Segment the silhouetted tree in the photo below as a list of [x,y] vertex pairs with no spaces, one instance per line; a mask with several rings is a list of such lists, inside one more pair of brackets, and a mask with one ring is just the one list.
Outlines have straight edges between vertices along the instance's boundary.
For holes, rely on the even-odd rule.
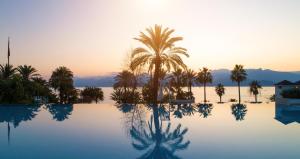
[[81,91],[81,95],[83,99],[84,102],[89,102],[89,103],[93,101],[95,101],[97,103],[99,101],[103,101],[104,97],[103,92],[101,88],[91,87],[85,87],[87,88],[83,88],[85,89]]
[[249,88],[250,93],[254,95],[255,97],[255,103],[257,103],[258,102],[257,97],[258,93],[259,94],[261,88],[262,90],[262,87],[258,81],[255,80],[253,81],[249,84],[250,86],[250,90]]
[[213,79],[211,72],[211,71],[204,67],[202,70],[201,69],[197,76],[197,81],[202,84],[203,84],[204,88],[204,103],[207,102],[206,97],[206,84],[208,83],[212,83]]
[[170,86],[171,91],[176,93],[176,99],[183,99],[187,98],[186,95],[182,89],[186,84],[185,78],[184,76],[184,72],[180,69],[178,68],[174,71],[173,71],[169,78],[170,78],[170,81],[169,81],[171,88]]
[[225,93],[225,90],[224,85],[222,85],[221,83],[219,84],[215,87],[216,94],[219,96],[220,100],[219,102],[222,103],[222,97]]
[[0,79],[4,79],[4,80],[12,78],[13,75],[15,75],[16,69],[11,65],[5,64],[7,65],[0,65]]
[[24,66],[18,66],[17,70],[21,76],[23,80],[28,81],[33,77],[38,75],[37,72],[37,71],[34,67],[26,65],[22,65]]
[[153,86],[153,93],[154,91],[153,99],[156,104],[157,102],[159,83],[159,79],[160,75],[159,75],[161,68],[166,67],[167,71],[169,71],[173,68],[177,68],[179,67],[186,68],[186,66],[179,55],[180,54],[184,55],[188,57],[188,55],[185,48],[179,47],[175,47],[175,43],[182,40],[182,37],[172,37],[171,34],[175,31],[168,28],[163,29],[160,25],[155,25],[154,28],[150,28],[146,29],[148,34],[141,32],[139,37],[135,39],[143,44],[147,48],[139,47],[133,50],[132,57],[133,59],[130,66],[134,71],[137,67],[142,67],[148,64],[149,66],[149,71],[151,74],[154,69]]
[[185,76],[188,88],[189,95],[189,99],[195,98],[193,96],[192,90],[192,86],[196,78],[197,75],[198,74],[191,69],[189,69],[185,72]]
[[111,99],[115,100],[118,103],[135,103],[139,102],[140,98],[140,96],[139,92],[136,91],[136,78],[134,74],[126,70],[125,70],[121,72],[115,77],[114,91],[111,96]]
[[231,79],[232,81],[237,82],[238,86],[239,101],[239,105],[241,102],[241,96],[240,89],[240,85],[242,81],[246,80],[247,76],[247,74],[245,70],[242,65],[235,65],[234,69],[231,72]]
[[73,72],[69,69],[65,67],[60,67],[56,69],[55,69],[52,74],[50,80],[49,78],[49,82],[51,86],[52,87],[59,92],[59,100],[61,104],[66,103],[70,103],[71,101],[71,99],[76,98],[77,94],[73,85]]

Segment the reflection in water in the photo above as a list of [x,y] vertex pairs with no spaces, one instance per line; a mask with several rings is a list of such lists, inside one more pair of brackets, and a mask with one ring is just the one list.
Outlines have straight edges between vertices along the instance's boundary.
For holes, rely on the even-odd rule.
[[203,116],[201,117],[206,118],[211,115],[211,112],[213,108],[213,105],[212,104],[208,104],[204,103],[206,104],[199,104],[199,110],[200,116]]
[[182,150],[186,149],[189,145],[190,141],[184,142],[184,136],[188,130],[187,128],[181,130],[181,124],[179,124],[172,132],[171,127],[171,123],[168,123],[167,127],[164,130],[162,120],[158,119],[160,118],[159,113],[159,109],[157,105],[152,108],[153,114],[148,122],[147,126],[143,127],[139,129],[134,126],[132,126],[130,131],[130,135],[132,139],[132,145],[135,149],[140,151],[144,151],[143,155],[138,158],[143,159],[176,159],[180,158],[174,154],[178,150]]
[[237,121],[241,121],[245,119],[244,118],[247,112],[247,106],[244,104],[233,104],[231,107],[232,113]]
[[276,103],[275,108],[275,119],[284,124],[285,125],[287,125],[294,122],[300,123],[300,104],[299,106],[295,106],[281,105]]
[[30,106],[26,105],[24,106],[0,106],[0,123],[6,122],[7,123],[7,127],[8,143],[10,143],[10,123],[12,123],[15,129],[16,128],[17,128],[22,121],[27,121],[31,120],[36,116],[38,111],[39,111],[40,106]]
[[62,104],[64,105],[56,104],[50,104],[52,105],[47,105],[46,108],[52,115],[54,120],[59,121],[63,121],[69,118],[69,117],[72,113],[73,109],[73,105],[71,104]]

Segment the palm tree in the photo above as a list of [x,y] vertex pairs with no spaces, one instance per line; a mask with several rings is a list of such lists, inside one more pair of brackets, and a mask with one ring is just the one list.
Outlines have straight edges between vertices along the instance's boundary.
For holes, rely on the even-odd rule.
[[211,71],[204,67],[202,70],[201,69],[197,76],[197,81],[202,84],[203,84],[204,88],[204,102],[208,101],[206,99],[206,84],[208,83],[212,83],[213,79],[211,72]]
[[5,64],[7,65],[0,65],[0,78],[4,79],[8,79],[12,78],[13,74],[14,75],[16,71],[15,67],[14,69],[12,65]]
[[181,47],[175,47],[175,43],[182,40],[182,37],[172,37],[171,34],[175,31],[168,28],[163,29],[162,26],[156,25],[155,24],[154,28],[147,28],[146,30],[147,34],[141,32],[138,38],[134,38],[146,47],[139,47],[133,50],[132,55],[131,54],[132,60],[130,66],[134,70],[142,66],[149,65],[148,71],[152,74],[153,69],[154,71],[153,84],[152,82],[154,94],[153,97],[156,104],[157,100],[158,93],[160,72],[161,68],[166,67],[167,71],[170,71],[172,67],[173,69],[180,67],[187,68],[180,56],[180,54],[189,57],[186,49]]
[[225,91],[224,84],[223,86],[220,82],[215,88],[215,90],[220,99],[220,103],[222,103],[222,97],[225,93]]
[[183,71],[181,69],[177,68],[177,69],[174,70],[176,71],[173,71],[169,78],[170,78],[170,85],[173,92],[176,92],[176,97],[177,99],[181,98],[185,98],[183,96],[183,92],[182,88],[185,84]]
[[129,91],[130,88],[134,87],[135,79],[135,78],[134,74],[126,70],[124,70],[120,73],[114,78],[116,82],[115,81],[114,88],[121,88],[123,89],[125,94]]
[[255,103],[259,102],[257,100],[257,95],[259,94],[259,90],[263,88],[262,87],[258,81],[255,80],[251,82],[250,85],[250,90],[249,90],[251,94],[253,94],[255,97]]
[[26,65],[22,65],[24,66],[18,66],[17,70],[21,76],[23,80],[26,80],[27,81],[31,78],[38,75],[36,72],[38,71],[34,68],[34,67]]
[[188,69],[187,71],[186,69],[185,76],[188,88],[189,96],[190,100],[193,96],[192,93],[192,86],[195,79],[197,75],[198,74],[191,69]]
[[56,90],[60,91],[59,92],[60,103],[67,103],[69,98],[69,95],[73,92],[74,88],[73,83],[73,72],[69,69],[65,67],[60,67],[53,71],[53,72],[50,79],[49,80],[50,85]]
[[231,72],[231,80],[235,82],[237,82],[238,86],[239,100],[239,105],[241,102],[240,86],[240,84],[241,82],[245,80],[246,80],[247,76],[247,74],[244,68],[243,69],[243,65],[235,65],[234,69]]

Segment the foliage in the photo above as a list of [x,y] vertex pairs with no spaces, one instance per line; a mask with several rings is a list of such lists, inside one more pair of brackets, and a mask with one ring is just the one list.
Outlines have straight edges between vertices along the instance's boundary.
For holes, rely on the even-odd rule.
[[250,93],[254,95],[255,97],[255,101],[257,104],[257,96],[259,93],[260,89],[262,89],[262,87],[258,81],[255,80],[253,81],[249,84],[250,86],[250,90],[249,88]]
[[176,99],[188,99],[190,97],[190,93],[189,95],[188,93],[183,91],[182,88],[182,87],[186,86],[186,80],[184,72],[180,69],[179,68],[177,69],[173,72],[172,73],[169,78],[170,78],[170,82],[169,80],[170,86],[170,90],[171,92],[175,92],[176,96],[175,94]]
[[235,65],[234,69],[231,72],[231,77],[230,77],[232,81],[237,82],[238,86],[239,99],[239,103],[241,103],[241,98],[240,87],[240,83],[245,80],[246,80],[247,76],[247,74],[245,70],[242,65]]
[[85,87],[87,88],[83,88],[85,89],[81,91],[81,94],[83,102],[92,103],[90,102],[95,101],[97,103],[99,101],[103,101],[104,99],[104,97],[103,92],[101,88],[91,87]]
[[220,104],[222,101],[222,97],[225,93],[225,91],[224,84],[223,86],[220,82],[215,88],[216,93],[220,98]]
[[192,87],[196,79],[197,75],[198,74],[191,69],[189,69],[185,71],[184,76],[186,83],[186,84],[188,88],[189,95],[189,99],[193,99],[194,97],[192,91]]
[[202,84],[203,84],[204,88],[204,102],[208,101],[206,99],[206,84],[208,83],[212,83],[213,79],[211,72],[211,71],[204,67],[202,70],[201,69],[197,76],[197,81]]
[[157,100],[159,84],[160,70],[165,67],[168,72],[173,68],[175,69],[180,67],[187,68],[182,59],[180,55],[188,56],[187,51],[185,48],[175,46],[175,43],[182,40],[182,37],[172,37],[171,34],[175,31],[168,28],[163,29],[162,26],[156,25],[155,24],[154,28],[147,28],[146,30],[147,34],[141,32],[139,38],[134,38],[146,47],[139,47],[133,50],[131,57],[134,59],[131,62],[130,67],[134,70],[141,67],[148,65],[148,71],[152,74],[154,70],[154,75],[153,79],[151,78],[153,86],[151,86],[153,89],[153,100],[156,104]]
[[60,67],[56,69],[55,69],[52,74],[50,79],[49,80],[50,86],[59,92],[59,102],[62,104],[72,103],[76,101],[78,96],[78,92],[75,89],[73,85],[73,74],[71,70],[65,67]]
[[135,75],[129,71],[125,70],[121,72],[115,77],[114,91],[111,95],[111,99],[117,102],[118,103],[138,103],[140,100],[140,94],[137,90],[137,84],[136,79],[137,79]]

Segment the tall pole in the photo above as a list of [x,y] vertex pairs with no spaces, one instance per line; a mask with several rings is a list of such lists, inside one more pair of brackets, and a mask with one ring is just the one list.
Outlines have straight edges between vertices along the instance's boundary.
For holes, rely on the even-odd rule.
[[8,67],[10,64],[10,38],[8,36],[8,50],[7,54],[8,62]]

